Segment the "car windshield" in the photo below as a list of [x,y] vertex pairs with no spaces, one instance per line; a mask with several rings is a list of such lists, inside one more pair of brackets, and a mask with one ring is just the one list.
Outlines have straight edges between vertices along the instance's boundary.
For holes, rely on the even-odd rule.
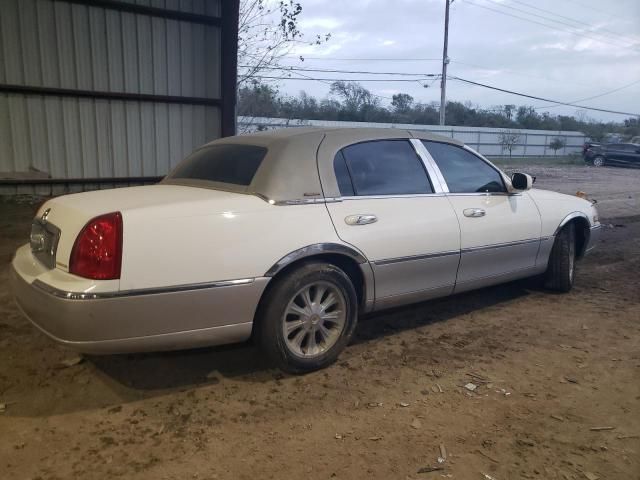
[[267,152],[267,148],[251,145],[224,144],[206,146],[195,151],[182,161],[166,179],[171,180],[180,180],[185,179],[200,180],[246,186],[250,184],[256,172]]

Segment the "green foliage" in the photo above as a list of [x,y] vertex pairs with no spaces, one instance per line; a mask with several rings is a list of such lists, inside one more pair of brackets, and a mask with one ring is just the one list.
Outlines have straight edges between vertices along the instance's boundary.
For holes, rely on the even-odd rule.
[[[253,80],[250,84],[239,89],[238,115],[253,117],[257,116],[315,120],[329,120],[436,125],[439,120],[439,109],[437,104],[416,102],[411,95],[404,93],[394,94],[388,107],[382,104],[381,99],[356,82],[334,82],[331,86],[330,97],[321,100],[302,92],[295,96],[283,96],[275,87]],[[515,129],[531,129],[581,131],[593,141],[603,141],[607,133],[621,133],[626,139],[640,134],[640,121],[636,118],[630,118],[621,123],[605,123],[564,115],[552,116],[547,112],[540,113],[531,106],[502,105],[487,110],[467,102],[448,101],[447,106],[447,124],[454,126],[468,126],[501,128],[506,132]],[[520,138],[517,132],[518,139],[506,134],[503,148],[511,153]]]
[[511,158],[513,149],[515,148],[521,137],[519,132],[511,130],[504,130],[499,133],[498,140],[503,150],[507,150],[509,153],[509,155]]
[[557,151],[565,147],[566,143],[566,142],[563,138],[555,137],[557,138],[552,139],[550,143],[549,144],[549,148],[553,150],[555,155],[557,155]]

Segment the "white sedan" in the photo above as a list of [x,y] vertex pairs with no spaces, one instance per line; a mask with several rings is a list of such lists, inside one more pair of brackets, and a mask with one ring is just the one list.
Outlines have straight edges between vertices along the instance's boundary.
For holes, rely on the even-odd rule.
[[533,178],[520,172],[508,177],[486,159],[458,141],[421,132],[392,129],[326,129],[297,128],[221,139],[199,148],[177,166],[159,185],[73,194],[48,200],[39,210],[33,223],[30,243],[19,248],[12,263],[11,280],[18,304],[33,324],[56,341],[85,353],[113,353],[178,349],[245,341],[252,337],[276,365],[292,373],[319,369],[333,362],[351,338],[360,314],[480,288],[529,276],[542,275],[548,289],[566,292],[573,286],[575,262],[594,246],[600,226],[595,207],[585,199],[532,188]]

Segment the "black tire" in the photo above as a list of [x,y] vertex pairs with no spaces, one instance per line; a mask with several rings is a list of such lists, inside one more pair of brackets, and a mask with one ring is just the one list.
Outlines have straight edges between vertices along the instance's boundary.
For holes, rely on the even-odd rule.
[[[324,368],[335,362],[341,352],[349,343],[357,323],[357,298],[354,286],[345,272],[331,264],[316,261],[306,263],[276,279],[263,298],[257,313],[254,337],[263,352],[278,368],[289,373],[300,374]],[[323,287],[340,299],[339,308],[344,306],[344,322],[342,327],[336,327],[330,341],[334,342],[323,351],[319,343],[326,338],[314,329],[312,334],[308,329],[305,337],[307,349],[313,334],[313,346],[321,349],[315,353],[295,352],[295,340],[304,328],[321,328],[311,326],[311,317],[300,316],[297,320],[294,313],[292,325],[295,321],[308,322],[298,330],[292,330],[287,339],[284,331],[286,322],[292,318],[287,312],[292,302],[299,302],[308,287],[311,295],[323,295],[319,292]],[[323,298],[328,298],[328,293],[325,293]],[[316,323],[324,322],[316,318]],[[342,312],[342,308],[333,310]],[[324,323],[333,327],[332,323]]]
[[605,166],[605,159],[603,156],[599,155],[595,157],[594,157],[592,161],[592,165],[596,167],[601,167]]
[[547,270],[545,274],[545,281],[544,285],[548,289],[559,292],[569,292],[573,286],[575,274],[576,253],[575,232],[575,225],[570,223],[562,228],[556,237],[550,256]]

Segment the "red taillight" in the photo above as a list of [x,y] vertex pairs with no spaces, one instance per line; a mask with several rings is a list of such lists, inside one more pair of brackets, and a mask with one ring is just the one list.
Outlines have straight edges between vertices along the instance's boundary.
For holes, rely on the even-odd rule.
[[101,280],[120,279],[122,251],[122,217],[119,211],[94,218],[88,222],[79,234],[72,249],[69,268],[70,273],[87,278]]

